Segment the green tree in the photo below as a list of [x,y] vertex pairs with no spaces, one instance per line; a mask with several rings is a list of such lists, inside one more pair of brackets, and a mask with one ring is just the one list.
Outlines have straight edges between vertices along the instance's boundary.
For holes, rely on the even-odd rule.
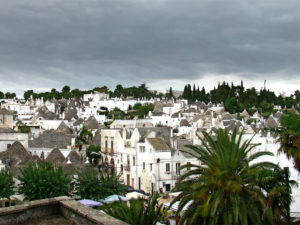
[[19,126],[18,129],[19,129],[21,133],[29,133],[30,131],[30,127],[29,127],[25,125],[21,126]]
[[24,99],[27,101],[30,97],[34,95],[34,91],[32,90],[26,90],[28,91],[24,92]]
[[4,93],[0,91],[0,99],[3,99],[4,97]]
[[115,108],[112,110],[108,112],[107,117],[109,119],[124,119],[125,115],[125,113],[123,111],[116,107],[117,108]]
[[116,194],[124,194],[125,192],[125,186],[121,184],[120,183],[119,178],[120,180],[120,175],[116,175],[115,173],[108,170],[101,172],[96,171],[92,166],[86,166],[84,170],[78,173],[78,177],[77,181],[78,185],[77,187],[78,193],[82,198],[86,198],[90,199],[99,200],[111,195]]
[[9,170],[7,169],[1,169],[0,172],[0,199],[3,198],[10,198],[10,196],[14,194],[14,184],[13,177]]
[[162,216],[161,215],[161,207],[157,208],[156,210],[156,205],[157,201],[160,196],[156,193],[154,193],[154,195],[150,198],[149,199],[145,205],[145,201],[142,199],[134,199],[130,200],[129,205],[128,204],[121,201],[113,203],[113,204],[107,206],[104,210],[107,214],[120,220],[132,225],[156,225]]
[[86,142],[84,143],[88,143],[93,139],[93,135],[92,132],[88,130],[85,126],[83,126],[80,132],[79,136],[81,141]]
[[169,94],[170,98],[174,97],[172,87],[170,87],[169,92]]
[[19,187],[19,192],[25,195],[27,200],[35,200],[55,197],[68,195],[70,190],[71,190],[70,181],[67,177],[67,174],[63,172],[62,167],[55,168],[51,163],[47,162],[41,162],[37,164],[29,162],[26,168],[21,171],[21,175],[18,179],[22,182]]
[[225,102],[224,106],[226,110],[227,111],[231,113],[237,113],[242,111],[242,109],[240,105],[238,103],[236,98],[234,97],[230,97],[232,98],[227,98]]
[[90,163],[92,163],[96,164],[96,161],[100,158],[99,153],[100,155],[101,147],[98,145],[91,145],[87,148],[86,153],[86,155],[89,159]]
[[148,115],[149,111],[153,111],[154,107],[154,105],[153,104],[149,104],[143,105],[140,103],[136,103],[133,107],[133,108],[136,112],[132,114],[139,116],[137,117],[139,118],[143,118]]
[[272,208],[274,220],[275,220],[275,224],[291,224],[290,207],[292,200],[291,193],[292,195],[292,187],[298,185],[294,180],[290,180],[289,170],[287,166],[284,170],[277,168],[273,170],[265,170],[261,173],[260,178],[258,181],[259,184],[268,194],[265,202],[267,206]]
[[67,85],[65,85],[62,89],[63,94],[64,93],[66,93],[70,92],[71,88]]
[[5,98],[8,99],[12,99],[16,97],[16,95],[17,94],[8,92],[6,93],[5,94]]
[[300,118],[299,114],[293,113],[284,113],[281,118],[281,126],[279,130],[278,131],[279,135],[280,147],[279,152],[284,152],[290,160],[291,157],[294,161],[294,166],[299,172],[300,170]]
[[274,224],[273,209],[267,202],[271,193],[272,188],[280,186],[280,183],[276,182],[267,188],[261,183],[270,179],[275,170],[280,170],[277,165],[270,162],[252,162],[262,156],[269,155],[273,153],[263,151],[251,154],[251,150],[257,146],[257,144],[251,144],[251,139],[246,141],[242,141],[242,134],[238,136],[236,130],[230,136],[227,130],[218,129],[216,140],[207,133],[203,132],[202,146],[188,146],[193,151],[189,153],[203,163],[201,165],[189,164],[182,166],[182,169],[189,168],[188,172],[180,177],[176,190],[183,192],[173,201],[180,200],[178,214],[190,200],[194,200],[192,204],[184,214],[179,224],[223,224],[227,225],[236,224]]
[[80,90],[76,88],[77,89],[73,89],[71,92],[74,97],[78,99],[83,96],[84,92],[83,94],[83,91],[80,91]]

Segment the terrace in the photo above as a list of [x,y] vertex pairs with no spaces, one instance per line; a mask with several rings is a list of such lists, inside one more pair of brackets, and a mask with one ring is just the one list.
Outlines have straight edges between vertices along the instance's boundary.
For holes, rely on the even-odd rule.
[[16,225],[14,224],[31,225],[59,225],[78,225],[82,224],[89,225],[125,225],[125,223],[90,207],[84,205],[74,200],[67,197],[58,197],[56,198],[46,199],[28,202],[23,203],[25,204],[10,207],[0,208],[0,225]]

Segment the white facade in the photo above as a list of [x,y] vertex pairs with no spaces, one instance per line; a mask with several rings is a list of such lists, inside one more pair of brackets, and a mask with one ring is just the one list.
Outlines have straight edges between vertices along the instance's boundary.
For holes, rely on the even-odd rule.
[[28,149],[28,134],[26,133],[0,133],[0,152],[6,151],[10,145],[12,145],[15,141],[19,141],[25,148],[26,149]]
[[[52,129],[56,130],[62,122],[62,120],[39,120],[40,127],[44,130],[50,130]],[[67,123],[67,121],[64,122]]]

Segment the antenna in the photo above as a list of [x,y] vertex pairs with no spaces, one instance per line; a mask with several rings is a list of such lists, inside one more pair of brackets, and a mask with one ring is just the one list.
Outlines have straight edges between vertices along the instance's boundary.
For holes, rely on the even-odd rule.
[[264,80],[264,91],[266,88],[266,80]]

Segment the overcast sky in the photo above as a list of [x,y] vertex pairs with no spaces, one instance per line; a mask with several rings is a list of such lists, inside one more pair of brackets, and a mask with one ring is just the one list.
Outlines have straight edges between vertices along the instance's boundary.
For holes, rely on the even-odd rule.
[[53,87],[59,89],[66,84],[74,88],[87,89],[104,85],[113,88],[120,83],[124,86],[146,84],[151,89],[165,90],[171,86],[181,91],[186,83],[195,83],[208,89],[216,85],[219,80],[238,83],[243,80],[245,86],[261,88],[265,79],[268,87],[278,93],[283,91],[289,93],[300,88],[300,0],[294,0],[50,0],[0,0],[0,91],[15,91],[21,96],[26,89],[49,90]]

